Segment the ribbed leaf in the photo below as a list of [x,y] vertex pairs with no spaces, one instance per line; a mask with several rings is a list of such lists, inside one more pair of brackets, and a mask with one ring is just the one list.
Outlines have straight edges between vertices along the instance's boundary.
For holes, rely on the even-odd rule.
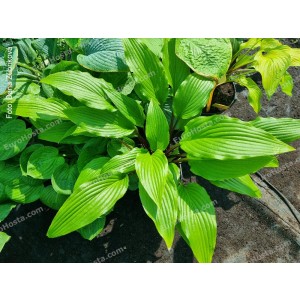
[[107,101],[107,97],[102,89],[104,80],[95,78],[87,72],[73,71],[66,71],[52,74],[41,80],[42,83],[49,84],[58,89],[66,95],[75,97],[78,100],[84,104],[89,107],[105,110],[113,111],[116,109]]
[[280,140],[287,143],[300,139],[300,120],[298,119],[286,118],[265,118],[259,117],[253,121],[249,122],[255,127],[260,128],[268,132]]
[[124,154],[128,152],[134,148],[135,144],[135,142],[131,139],[126,137],[122,139],[110,139],[110,140],[107,145],[107,151],[110,157],[113,157],[117,155]]
[[1,222],[8,216],[12,209],[14,209],[16,206],[16,204],[10,203],[6,203],[4,204],[0,204],[0,222]]
[[221,188],[225,189],[252,197],[257,198],[261,198],[261,192],[257,186],[255,184],[249,175],[244,175],[244,176],[236,178],[226,179],[228,180],[216,181],[211,181],[211,183]]
[[291,57],[291,62],[290,66],[300,66],[300,49],[298,48],[290,48],[289,51],[288,51]]
[[2,251],[5,244],[10,240],[10,236],[8,235],[4,232],[0,232],[0,252]]
[[215,86],[215,83],[196,74],[190,74],[187,78],[179,87],[177,91],[173,100],[173,107],[175,116],[183,119],[188,119],[193,117],[201,113],[203,108],[205,107]]
[[212,116],[210,117],[198,117],[189,122],[185,127],[185,131],[180,142],[181,148],[188,153],[188,158],[201,159],[218,159],[222,160],[239,159],[262,156],[269,156],[291,151],[295,149],[277,139],[269,133],[261,129],[255,127],[250,123],[244,122],[237,119],[224,116]]
[[231,44],[230,39],[213,38],[182,38],[180,39],[176,39],[176,52],[177,56],[181,59],[192,69],[197,73],[202,76],[211,78],[218,79],[222,78],[226,73],[229,67],[231,60],[232,52],[232,48]]
[[106,218],[105,216],[97,219],[90,224],[87,225],[82,228],[78,229],[78,231],[84,239],[90,240],[90,241],[92,240],[100,234],[104,228],[105,226]]
[[147,46],[156,56],[161,57],[161,55],[163,44],[163,38],[140,38],[139,40],[145,44],[147,45]]
[[123,197],[128,187],[128,176],[120,174],[115,174],[108,178],[101,179],[84,184],[74,191],[57,213],[48,231],[48,237],[52,238],[64,235],[83,227],[89,224],[105,214],[112,209],[116,202]]
[[59,194],[55,191],[51,185],[43,189],[43,190],[40,196],[40,199],[42,203],[54,210],[59,210],[68,197],[68,196],[60,194]]
[[169,39],[165,38],[164,41],[163,50],[162,61],[166,75],[169,84],[173,89],[173,94],[174,96],[176,92],[181,83],[183,82],[190,73],[190,68],[180,59],[179,59],[175,53],[175,44],[176,40],[175,38]]
[[166,182],[168,173],[168,162],[166,157],[161,150],[156,150],[152,155],[148,153],[142,153],[138,155],[137,154],[135,166],[137,174],[139,178],[140,182],[150,197],[152,198],[156,205],[160,206],[161,204],[163,194],[165,187]]
[[195,183],[191,183],[186,186],[182,185],[178,187],[179,197],[179,213],[178,211],[179,230],[191,248],[197,260],[202,263],[211,262],[213,255],[216,242],[217,226],[214,206],[209,196],[204,188]]
[[166,99],[168,95],[168,85],[165,73],[162,64],[159,59],[145,44],[141,42],[136,39],[124,39],[123,42],[124,44],[126,61],[136,81],[135,91],[136,91],[140,98],[147,101],[151,100],[156,101],[163,103]]
[[91,133],[104,137],[109,137],[118,138],[130,135],[134,130],[134,125],[130,122],[118,112],[114,112],[99,110],[87,107],[78,107],[66,110],[65,113],[69,118],[73,122],[83,129]]
[[146,136],[152,150],[154,151],[158,149],[164,150],[168,147],[170,137],[169,132],[169,126],[166,117],[163,112],[158,103],[151,101],[148,108],[146,119]]
[[283,92],[289,96],[292,96],[293,85],[294,85],[292,76],[291,76],[287,71],[281,79],[280,84],[280,85],[282,92]]

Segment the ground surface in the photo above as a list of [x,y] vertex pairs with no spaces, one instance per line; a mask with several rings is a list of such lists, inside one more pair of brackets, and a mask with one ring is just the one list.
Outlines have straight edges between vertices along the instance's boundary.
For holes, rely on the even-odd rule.
[[[114,211],[110,216],[105,230],[100,237],[91,242],[82,239],[78,232],[58,239],[47,239],[46,232],[55,213],[38,202],[21,207],[14,211],[4,223],[12,222],[22,216],[26,217],[28,213],[36,212],[37,214],[16,225],[5,231],[13,237],[0,255],[0,262],[133,262],[194,262],[193,256],[190,249],[180,237],[176,236],[173,250],[169,252],[156,231],[152,221],[145,215],[136,192],[129,192],[124,199],[118,202]],[[216,202],[218,229],[217,244],[213,262],[300,262],[300,248],[295,241],[289,230],[280,224],[273,215],[258,205],[257,200],[245,197],[206,185],[212,200]],[[298,150],[294,152],[280,156],[280,168],[275,173],[270,169],[260,172],[300,210],[300,162],[295,162],[300,156],[300,141],[293,144]],[[291,73],[295,82],[293,97],[289,97],[278,91],[269,102],[264,98],[261,116],[288,117],[300,118],[300,70],[292,69]],[[228,114],[246,120],[256,117],[245,99],[245,92],[241,91],[237,93],[237,100]],[[37,213],[41,206],[43,210]]]

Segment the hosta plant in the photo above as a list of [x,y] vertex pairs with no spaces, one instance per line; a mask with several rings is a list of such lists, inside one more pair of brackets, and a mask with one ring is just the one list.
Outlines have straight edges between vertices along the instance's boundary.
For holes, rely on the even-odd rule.
[[[291,95],[294,81],[288,71],[289,66],[300,66],[300,50],[282,44],[278,39],[255,39],[245,41],[234,39],[29,39],[2,41],[1,75],[9,62],[12,73],[11,80],[2,80],[0,144],[0,222],[15,207],[15,203],[29,203],[39,199],[50,208],[58,211],[48,230],[47,237],[56,238],[77,230],[84,238],[92,240],[105,228],[105,218],[114,208],[117,201],[124,197],[128,189],[137,191],[146,214],[150,217],[168,248],[172,248],[176,229],[192,250],[198,262],[211,262],[218,232],[214,205],[205,189],[196,182],[192,182],[183,177],[187,169],[218,187],[257,198],[261,196],[259,189],[249,176],[262,168],[279,166],[276,155],[295,150],[288,143],[300,138],[300,121],[288,118],[279,119],[258,117],[252,121],[246,122],[220,114],[210,114],[214,93],[217,87],[227,82],[234,82],[248,89],[248,99],[255,112],[259,113],[263,91],[250,76],[259,71],[262,79],[262,86],[269,99],[280,86],[284,93]],[[58,48],[69,54],[54,62],[46,58],[56,53]],[[9,237],[0,232],[0,250]],[[215,107],[224,107],[221,102]]]

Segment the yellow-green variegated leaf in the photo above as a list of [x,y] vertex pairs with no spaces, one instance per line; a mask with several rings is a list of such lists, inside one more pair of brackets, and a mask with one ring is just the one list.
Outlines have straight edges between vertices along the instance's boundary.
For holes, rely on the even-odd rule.
[[0,252],[2,251],[5,244],[10,240],[10,236],[8,235],[4,232],[0,232]]
[[177,91],[173,100],[173,105],[174,115],[179,118],[185,119],[189,119],[201,113],[203,108],[205,107],[215,86],[215,82],[211,80],[207,79],[196,74],[191,74],[182,82]]
[[179,201],[178,208],[178,220],[179,222],[178,227],[179,231],[192,250],[194,255],[198,261],[198,262],[205,263],[211,262],[213,255],[216,242],[217,226],[214,205],[204,188],[195,183],[191,183],[187,185],[182,185],[178,187],[179,196],[178,201]]
[[168,95],[168,84],[163,66],[158,57],[142,42],[137,39],[129,38],[131,39],[123,39],[124,44],[126,61],[131,71],[136,82],[135,90],[141,99],[148,101],[150,100],[157,101],[161,103],[165,102]]
[[169,132],[169,127],[167,119],[165,115],[157,102],[151,101],[148,108],[146,119],[146,136],[152,150],[154,151],[158,149],[164,150],[168,147],[170,137]]
[[260,88],[258,86],[251,78],[242,76],[235,79],[235,80],[238,84],[247,88],[248,90],[248,98],[247,98],[250,104],[256,113],[257,113],[260,111],[261,107],[261,102],[262,92]]
[[82,185],[72,193],[72,194],[66,201],[60,209],[53,220],[47,234],[51,238],[62,236],[79,229],[91,223],[111,210],[118,200],[123,197],[128,187],[128,176],[121,174],[115,174],[109,177],[98,178],[98,180],[95,180]]
[[214,38],[181,38],[176,40],[176,55],[181,59],[193,70],[200,75],[217,80],[221,78],[226,74],[230,64],[232,56],[232,47],[230,39]]
[[268,132],[280,140],[287,143],[300,139],[300,120],[298,119],[286,118],[271,118],[273,117],[266,118],[258,117],[258,118],[250,122],[252,125],[256,127],[264,130]]
[[289,51],[289,53],[291,57],[291,62],[290,66],[300,66],[300,49],[298,48],[290,48]]
[[168,161],[164,153],[160,150],[156,150],[152,155],[149,153],[141,153],[137,155],[135,165],[136,172],[139,178],[140,182],[150,197],[152,198],[156,205],[160,206],[161,204],[163,194],[165,187],[166,182],[168,173]]
[[292,92],[294,84],[292,76],[291,76],[287,71],[281,79],[280,84],[280,85],[282,92],[289,96],[292,96]]
[[245,175],[241,177],[217,181],[211,181],[211,183],[221,188],[229,190],[237,193],[246,195],[255,198],[261,198],[261,192],[249,175]]
[[192,120],[186,125],[184,133],[180,143],[181,148],[187,153],[189,158],[198,160],[211,159],[227,160],[244,159],[254,157],[275,155],[295,150],[294,148],[277,139],[269,133],[259,128],[255,127],[251,123],[242,121],[238,119],[225,116],[212,116],[210,117],[199,117]]

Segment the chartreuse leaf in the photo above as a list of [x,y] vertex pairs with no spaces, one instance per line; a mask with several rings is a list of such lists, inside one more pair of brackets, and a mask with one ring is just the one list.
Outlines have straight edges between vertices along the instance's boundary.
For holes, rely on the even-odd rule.
[[16,155],[22,151],[26,146],[32,136],[32,131],[30,128],[26,129],[25,121],[19,120],[13,120],[6,123],[0,127],[0,161],[6,160]]
[[156,55],[156,56],[161,57],[161,55],[163,44],[163,38],[140,38],[140,42],[141,41],[148,46],[147,47]]
[[300,120],[298,119],[286,118],[271,118],[273,117],[266,118],[258,117],[258,118],[250,122],[253,126],[264,130],[268,132],[274,136],[278,139],[286,143],[287,143],[300,139]]
[[33,178],[42,179],[50,179],[56,168],[63,164],[65,160],[62,156],[60,156],[57,148],[49,146],[44,146],[46,147],[41,147],[34,151],[29,158],[27,166],[27,174]]
[[249,173],[253,173],[264,167],[269,163],[273,161],[273,156],[260,156],[258,157],[254,157],[243,159],[220,160],[216,159],[211,159],[205,160],[189,159],[189,164],[193,173],[206,179],[211,180],[222,180],[245,175]]
[[180,185],[178,188],[179,195],[178,202],[179,200],[178,219],[179,223],[178,228],[180,232],[192,250],[194,255],[199,262],[204,263],[211,262],[213,255],[216,242],[217,226],[214,205],[204,188],[195,183],[191,183],[187,185]]
[[168,84],[163,66],[158,57],[143,43],[136,39],[123,39],[124,44],[126,61],[136,81],[135,91],[141,99],[148,101],[150,100],[157,101],[161,103],[165,102],[168,95]]
[[100,178],[96,181],[89,182],[82,185],[72,193],[72,194],[66,201],[56,215],[47,233],[48,237],[52,238],[64,235],[81,228],[91,223],[111,210],[117,201],[118,200],[123,197],[128,187],[128,176],[121,174],[115,174],[109,177]]
[[152,150],[154,151],[158,149],[163,150],[167,148],[170,139],[168,122],[162,110],[157,102],[151,101],[148,108],[146,120],[146,136]]
[[66,195],[70,195],[72,192],[77,178],[79,174],[78,173],[77,165],[69,165],[66,163],[57,167],[51,177],[51,183],[55,191],[58,193]]
[[287,71],[281,79],[280,84],[280,85],[282,92],[283,92],[289,96],[292,96],[293,85],[294,85],[292,76],[291,76]]
[[166,182],[168,173],[168,162],[166,157],[162,151],[158,149],[152,155],[149,153],[141,153],[137,155],[135,165],[136,172],[139,178],[140,182],[148,194],[152,199],[156,205],[160,206],[161,204],[163,194],[165,187]]
[[14,209],[16,206],[16,204],[10,203],[6,203],[4,204],[0,204],[0,222],[1,222],[8,216],[12,209]]
[[115,109],[110,103],[107,99],[107,97],[103,90],[103,86],[104,80],[95,78],[87,72],[73,71],[66,71],[49,75],[41,80],[42,83],[48,84],[58,89],[65,94],[69,96],[72,96],[88,107],[104,110],[114,111]]
[[42,203],[54,210],[59,210],[68,197],[68,196],[62,194],[58,194],[53,188],[51,185],[43,189],[43,190],[40,196],[40,199]]
[[109,137],[118,138],[130,135],[134,130],[134,125],[130,122],[118,112],[113,112],[95,109],[87,107],[77,107],[66,110],[65,113],[74,124],[78,125],[82,129],[88,132],[93,133],[99,136],[105,137]]
[[78,231],[83,238],[91,241],[92,240],[100,234],[104,228],[105,226],[106,218],[105,216],[97,219],[91,223],[79,229],[78,230]]
[[277,139],[269,133],[259,128],[255,127],[250,123],[244,122],[237,119],[224,116],[212,116],[210,117],[199,117],[194,119],[187,124],[182,138],[180,142],[181,148],[187,153],[189,158],[196,159],[212,159],[227,160],[244,159],[253,157],[274,155],[295,150],[294,148]]
[[233,178],[225,180],[215,181],[211,181],[211,183],[221,188],[225,189],[242,194],[252,197],[257,198],[261,198],[261,192],[257,186],[255,184],[249,175],[245,175],[237,178]]
[[123,72],[128,71],[128,66],[126,65],[122,40],[117,38],[92,38],[94,39],[89,39],[81,44],[80,47],[84,53],[78,55],[77,58],[78,63],[87,69],[94,71],[101,72]]
[[203,108],[205,107],[216,84],[211,80],[202,77],[196,74],[191,74],[185,79],[179,87],[177,91],[173,100],[173,105],[174,115],[179,118],[188,119],[193,117],[201,113]]
[[110,157],[113,157],[117,155],[124,154],[128,152],[134,148],[135,144],[135,143],[132,139],[125,137],[122,139],[110,139],[110,140],[107,145],[107,151]]
[[8,235],[4,232],[0,232],[0,252],[1,252],[5,244],[10,240],[10,236]]
[[289,48],[288,54],[289,53],[291,57],[291,62],[290,66],[300,66],[300,49],[298,48]]
[[171,87],[172,87],[174,96],[176,92],[181,83],[185,80],[190,73],[190,68],[180,59],[179,59],[175,53],[175,47],[176,39],[174,38],[169,39],[165,38],[164,41],[162,55],[162,61],[168,82]]
[[169,171],[166,182],[164,191],[163,193],[161,205],[158,207],[148,194],[144,188],[142,184],[139,184],[139,192],[141,201],[144,209],[147,215],[151,218],[155,225],[159,233],[165,241],[169,250],[171,248],[173,243],[175,231],[175,227],[177,222],[177,217],[178,203],[177,205],[178,194],[177,187],[174,180],[172,173]]
[[176,40],[176,52],[177,56],[181,59],[193,70],[200,75],[211,78],[217,80],[223,77],[226,73],[229,67],[231,61],[232,53],[232,48],[231,44],[230,39],[213,38],[181,38]]
[[270,98],[275,92],[282,78],[285,74],[291,62],[291,57],[289,53],[289,47],[284,45],[266,51],[262,50],[258,51],[254,58],[255,60],[254,66],[257,71],[261,74],[262,78],[262,83],[268,97]]
[[247,88],[248,90],[248,96],[247,98],[250,104],[256,113],[257,113],[260,111],[261,107],[261,102],[262,92],[260,88],[258,86],[251,78],[243,76],[242,76],[234,79],[234,81],[238,83],[240,85]]
[[249,39],[245,42],[240,45],[240,49],[247,49],[245,48],[255,49],[259,47],[260,47],[261,43],[261,41],[264,39],[260,38],[251,38]]

